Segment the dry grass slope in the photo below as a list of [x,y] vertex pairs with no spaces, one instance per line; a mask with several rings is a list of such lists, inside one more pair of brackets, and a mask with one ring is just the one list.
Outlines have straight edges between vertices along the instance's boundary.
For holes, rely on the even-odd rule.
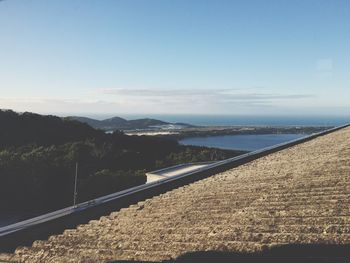
[[107,262],[115,260],[132,260],[159,261],[174,258],[189,252],[200,251],[249,252],[261,251],[278,245],[289,244],[350,244],[350,127],[262,158],[250,163],[166,193],[129,207],[72,230],[67,230],[61,235],[51,236],[48,240],[35,242],[31,247],[19,247],[13,255],[1,255],[0,259],[12,262]]

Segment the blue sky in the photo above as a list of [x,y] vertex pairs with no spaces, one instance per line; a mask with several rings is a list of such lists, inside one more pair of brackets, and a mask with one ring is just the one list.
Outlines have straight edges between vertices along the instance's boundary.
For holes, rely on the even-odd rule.
[[228,1],[184,0],[124,0],[97,1],[87,0],[62,0],[58,1],[32,0],[2,0],[0,6],[0,108],[9,108],[19,111],[33,111],[41,113],[66,114],[205,114],[296,115],[300,114],[317,115],[350,115],[350,51],[350,0],[265,0]]

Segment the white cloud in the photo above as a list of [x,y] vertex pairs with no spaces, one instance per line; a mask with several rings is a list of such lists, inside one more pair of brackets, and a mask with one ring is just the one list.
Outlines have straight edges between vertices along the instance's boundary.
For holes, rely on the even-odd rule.
[[234,112],[238,114],[247,113],[263,112],[266,110],[282,104],[293,104],[297,101],[301,101],[314,98],[314,96],[309,94],[281,94],[254,92],[244,92],[243,90],[231,89],[208,90],[208,89],[185,90],[181,89],[166,90],[156,89],[119,89],[98,90],[105,100],[112,101],[118,100],[134,104],[136,108],[139,112],[146,111],[165,113],[230,113]]
[[249,92],[237,89],[221,89],[217,90],[201,89],[192,90],[176,89],[169,90],[153,89],[101,89],[77,99],[67,98],[33,97],[29,98],[17,97],[0,97],[0,108],[12,109],[18,111],[29,111],[47,114],[53,114],[68,115],[72,114],[87,115],[96,114],[100,115],[137,114],[184,114],[188,113],[193,114],[254,114],[258,115],[281,114],[294,114],[292,113],[306,114],[315,107],[319,108],[321,104],[323,106],[319,113],[335,113],[344,112],[344,108],[349,109],[347,101],[339,101],[336,107],[343,107],[341,111],[323,97],[319,97],[312,94],[282,94],[270,92],[261,92],[261,90],[248,90]]
[[153,98],[153,99],[160,98],[163,100],[167,100],[180,102],[192,99],[211,100],[216,103],[229,100],[239,102],[251,102],[258,101],[267,103],[278,100],[311,98],[316,96],[309,94],[276,94],[272,93],[250,92],[242,92],[242,90],[236,89],[197,89],[190,90],[180,89],[125,89],[119,88],[117,89],[101,89],[97,91],[98,94],[110,96],[114,96],[118,98],[124,97],[127,98],[132,98],[145,100]]
[[0,97],[0,109],[11,109],[22,112],[28,111],[46,114],[53,114],[62,113],[66,114],[73,113],[103,113],[106,111],[112,112],[120,106],[115,103],[112,103],[103,101],[95,100],[82,100],[76,99],[54,98],[43,98],[35,97],[31,98],[11,97]]
[[243,90],[233,89],[220,89],[216,90],[202,89],[189,90],[181,89],[122,89],[101,89],[83,99],[47,98],[0,98],[0,107],[14,109],[18,111],[32,111],[42,113],[98,113],[96,114],[111,113],[115,114],[122,113],[170,113],[174,114],[179,113],[214,113],[218,114],[223,113],[234,113],[239,114],[246,113],[263,112],[266,110],[273,110],[273,108],[284,104],[292,104],[296,102],[314,98],[314,96],[309,94],[282,94],[251,92],[243,92]]

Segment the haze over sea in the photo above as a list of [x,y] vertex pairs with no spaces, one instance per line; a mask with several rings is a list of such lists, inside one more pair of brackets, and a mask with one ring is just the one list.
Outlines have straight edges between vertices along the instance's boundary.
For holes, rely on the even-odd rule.
[[124,114],[106,115],[88,114],[87,117],[102,119],[110,118],[116,116],[122,117],[127,119],[150,118],[157,119],[168,122],[176,122],[207,126],[245,125],[254,126],[266,125],[271,126],[339,126],[350,122],[350,116],[260,116],[246,115],[248,116],[240,115],[176,115],[154,114],[140,114],[126,115]]

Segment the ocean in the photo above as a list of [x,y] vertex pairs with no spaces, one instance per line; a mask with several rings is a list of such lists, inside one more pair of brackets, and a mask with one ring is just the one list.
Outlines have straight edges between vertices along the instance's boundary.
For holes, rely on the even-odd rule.
[[189,124],[207,126],[220,126],[239,125],[260,126],[264,125],[271,126],[339,126],[350,122],[350,116],[259,116],[227,115],[185,115],[147,114],[119,114],[102,115],[97,115],[91,114],[86,117],[89,117],[99,119],[104,119],[116,116],[122,117],[126,119],[153,118],[168,122],[188,123]]

